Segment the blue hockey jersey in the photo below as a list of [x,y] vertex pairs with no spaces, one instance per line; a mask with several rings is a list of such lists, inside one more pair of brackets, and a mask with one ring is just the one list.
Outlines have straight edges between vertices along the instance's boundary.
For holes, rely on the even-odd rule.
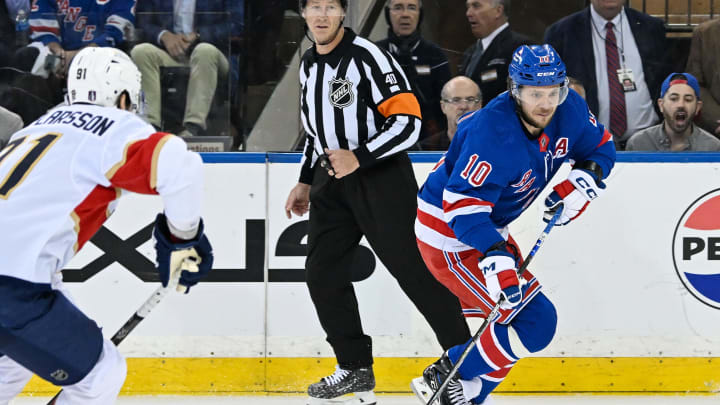
[[482,109],[460,119],[458,130],[449,149],[433,170],[419,192],[416,238],[436,248],[447,251],[462,251],[472,249],[484,252],[493,245],[507,238],[507,225],[519,216],[538,196],[566,160],[578,162],[592,160],[602,168],[604,177],[608,175],[614,165],[616,153],[611,134],[596,120],[581,97],[571,90],[566,100],[558,107],[552,120],[538,139],[529,139],[515,110],[515,104],[509,92],[503,93]]
[[32,0],[31,12],[29,20],[32,40],[41,42],[46,45],[52,42],[59,42],[65,50],[77,50],[92,43],[102,46],[116,47],[126,40],[126,36],[134,29],[135,17],[135,0]]

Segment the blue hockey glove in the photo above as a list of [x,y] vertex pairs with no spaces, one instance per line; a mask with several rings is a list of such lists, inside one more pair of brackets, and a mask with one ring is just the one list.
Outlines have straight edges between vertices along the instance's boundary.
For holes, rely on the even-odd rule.
[[564,204],[564,209],[556,223],[556,226],[560,226],[565,225],[577,218],[583,213],[590,201],[596,198],[604,191],[605,185],[602,181],[596,182],[594,177],[589,171],[582,169],[573,169],[566,180],[553,187],[553,192],[545,199],[545,205],[547,209],[543,215],[543,219],[546,223],[550,221],[558,207],[561,203]]
[[515,258],[508,252],[500,250],[491,250],[479,263],[479,268],[483,273],[485,280],[485,284],[488,290],[490,297],[497,303],[501,297],[505,297],[504,302],[499,307],[503,309],[511,309],[518,305],[522,300],[522,292],[519,278],[517,272]]
[[204,234],[204,226],[201,219],[195,238],[188,240],[178,240],[171,235],[165,215],[161,213],[157,215],[153,234],[157,258],[157,267],[162,285],[166,287],[173,274],[179,271],[182,272],[179,280],[178,291],[188,293],[189,289],[208,274],[212,267],[213,261],[213,251],[208,239]]

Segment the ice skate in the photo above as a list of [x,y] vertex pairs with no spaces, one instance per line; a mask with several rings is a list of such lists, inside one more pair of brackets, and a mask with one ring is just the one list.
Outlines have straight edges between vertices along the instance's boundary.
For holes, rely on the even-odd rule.
[[[452,364],[445,352],[440,359],[426,368],[423,373],[423,377],[418,377],[411,382],[411,387],[413,391],[423,403],[427,404],[431,397],[439,388],[452,368]],[[463,388],[459,377],[456,373],[451,379],[448,385],[444,391],[432,405],[473,405],[464,397]]]
[[375,381],[373,371],[371,367],[349,370],[342,369],[340,366],[336,366],[336,370],[332,375],[322,378],[320,381],[309,386],[308,390],[309,400],[308,405],[374,405],[377,403],[373,390],[375,386]]

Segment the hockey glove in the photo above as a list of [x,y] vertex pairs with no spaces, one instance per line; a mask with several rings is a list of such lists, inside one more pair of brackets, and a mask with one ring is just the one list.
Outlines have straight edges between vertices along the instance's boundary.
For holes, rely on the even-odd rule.
[[545,205],[547,209],[544,214],[543,219],[546,223],[550,221],[560,204],[564,204],[564,209],[556,223],[556,226],[560,226],[565,225],[577,218],[586,208],[590,201],[598,197],[603,191],[605,185],[602,181],[596,182],[594,177],[589,171],[582,169],[573,169],[566,180],[553,187],[553,192],[545,199]]
[[166,288],[174,272],[182,271],[177,289],[180,292],[189,292],[189,288],[193,286],[208,274],[212,267],[213,261],[213,251],[208,239],[204,234],[204,226],[201,220],[195,237],[189,240],[180,240],[172,236],[167,224],[166,216],[162,213],[157,215],[153,235],[157,258],[157,267],[162,285]]
[[522,292],[519,278],[517,272],[515,258],[508,252],[497,250],[491,250],[479,263],[479,268],[483,273],[485,279],[485,283],[491,298],[497,303],[501,297],[505,298],[499,307],[502,309],[511,309],[518,305],[522,300]]

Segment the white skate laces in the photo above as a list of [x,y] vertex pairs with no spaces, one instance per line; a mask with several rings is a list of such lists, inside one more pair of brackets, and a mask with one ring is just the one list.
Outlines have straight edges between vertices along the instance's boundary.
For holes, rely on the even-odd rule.
[[323,378],[327,385],[333,385],[337,384],[343,380],[347,376],[351,373],[349,370],[342,369],[339,365],[336,365],[335,372],[331,375]]
[[451,380],[446,389],[447,393],[449,399],[451,404],[456,405],[470,405],[464,394],[463,384],[458,380]]

